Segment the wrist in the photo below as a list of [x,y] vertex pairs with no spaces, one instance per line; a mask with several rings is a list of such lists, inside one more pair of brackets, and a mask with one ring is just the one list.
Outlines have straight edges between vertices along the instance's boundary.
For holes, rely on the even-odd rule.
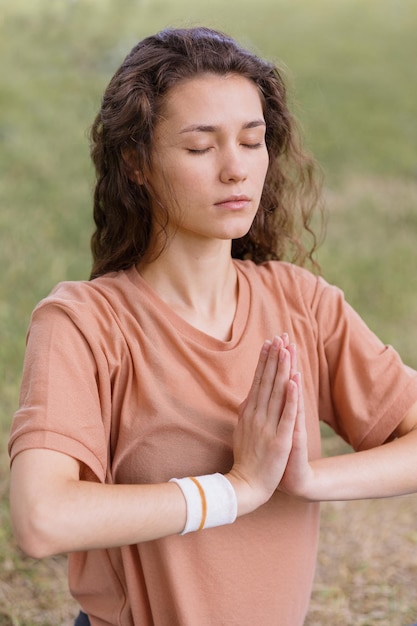
[[266,502],[270,498],[266,495],[263,495],[259,489],[259,491],[255,490],[245,478],[233,467],[226,476],[232,485],[235,491],[237,500],[237,517],[250,513]]
[[169,481],[177,484],[181,490],[186,502],[187,511],[186,524],[181,534],[232,523],[235,521],[237,514],[237,498],[236,493],[232,484],[227,477],[218,473],[195,477],[188,477],[179,479],[174,478]]
[[310,502],[319,501],[323,498],[320,495],[320,480],[316,473],[313,464],[315,462],[310,462],[307,468],[304,468],[303,474],[295,475],[293,474],[289,475],[285,474],[278,488],[282,492],[303,501]]

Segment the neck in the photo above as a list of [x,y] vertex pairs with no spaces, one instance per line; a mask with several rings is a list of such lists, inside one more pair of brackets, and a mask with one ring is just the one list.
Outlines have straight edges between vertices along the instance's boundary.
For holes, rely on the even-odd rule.
[[179,315],[192,325],[213,336],[223,339],[229,339],[237,302],[237,282],[236,271],[231,257],[229,241],[216,241],[205,247],[200,245],[197,250],[170,244],[157,259],[147,264],[143,263],[138,266],[138,270],[142,276],[166,303]]

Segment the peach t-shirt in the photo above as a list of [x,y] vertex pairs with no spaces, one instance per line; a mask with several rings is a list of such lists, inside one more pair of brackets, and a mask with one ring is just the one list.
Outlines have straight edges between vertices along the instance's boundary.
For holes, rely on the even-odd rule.
[[[19,410],[15,414],[10,440],[11,457],[28,448],[49,448],[75,457],[83,463],[83,479],[111,483],[155,483],[178,477],[228,471],[232,464],[232,437],[239,405],[248,393],[262,341],[286,330],[297,345],[304,385],[310,458],[320,456],[319,419],[326,421],[357,450],[381,444],[389,437],[411,404],[417,400],[417,374],[403,365],[395,350],[382,344],[344,301],[341,291],[305,270],[279,261],[256,266],[250,261],[236,261],[239,289],[238,304],[230,341],[220,341],[192,327],[163,302],[133,268],[86,282],[61,283],[34,311],[29,332]],[[315,564],[320,514],[317,503],[305,503],[276,492],[268,503],[231,525],[115,549],[70,554],[69,580],[72,593],[95,626],[301,626],[307,611]]]

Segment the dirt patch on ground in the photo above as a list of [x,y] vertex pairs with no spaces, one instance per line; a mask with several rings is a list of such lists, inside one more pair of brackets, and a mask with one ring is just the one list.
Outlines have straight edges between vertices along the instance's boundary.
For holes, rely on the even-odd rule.
[[417,497],[411,496],[384,500],[324,503],[322,511],[322,528],[316,577],[309,615],[306,626],[406,626],[417,622],[417,600],[416,596],[417,582]]

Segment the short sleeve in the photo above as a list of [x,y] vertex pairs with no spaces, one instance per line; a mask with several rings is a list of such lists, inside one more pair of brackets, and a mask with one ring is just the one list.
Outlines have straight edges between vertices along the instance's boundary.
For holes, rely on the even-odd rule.
[[320,416],[356,450],[371,448],[385,442],[392,434],[408,410],[417,400],[417,372],[406,366],[392,346],[384,345],[346,301],[342,291],[319,278],[320,286],[316,314],[319,336],[318,344],[320,365]]
[[17,454],[25,449],[44,448],[64,453],[81,461],[88,477],[101,481],[105,480],[107,461],[107,441],[106,426],[103,420],[105,409],[103,405],[107,393],[105,379],[106,363],[98,347],[80,328],[65,308],[53,303],[40,304],[33,314],[28,334],[21,389],[19,407],[14,417],[9,442],[11,462]]

